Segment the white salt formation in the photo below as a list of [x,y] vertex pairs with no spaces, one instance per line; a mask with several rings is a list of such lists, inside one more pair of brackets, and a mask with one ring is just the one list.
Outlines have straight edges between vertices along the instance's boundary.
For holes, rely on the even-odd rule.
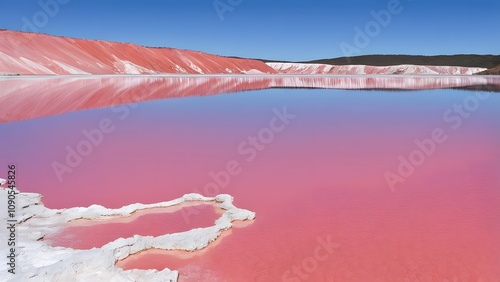
[[[123,270],[115,266],[116,262],[136,253],[151,249],[196,251],[206,247],[220,236],[223,231],[231,228],[233,221],[255,220],[255,213],[247,210],[237,208],[233,204],[233,197],[225,194],[214,197],[207,197],[197,194],[187,194],[180,198],[171,201],[148,205],[142,204],[135,204],[116,209],[109,209],[95,204],[87,208],[51,209],[45,207],[41,201],[41,195],[30,193],[18,193],[16,197],[17,208],[16,267],[16,275],[8,273],[8,266],[4,263],[0,263],[0,281],[7,281],[155,281],[178,281],[178,271],[166,269],[162,271],[152,270]],[[150,236],[134,236],[130,238],[120,238],[101,247],[88,250],[77,250],[61,247],[53,247],[47,244],[43,239],[46,235],[54,232],[63,224],[76,219],[100,219],[114,217],[126,217],[137,211],[148,209],[169,207],[192,201],[211,202],[225,211],[212,227],[198,228],[184,232],[164,235],[156,237]],[[8,195],[7,190],[0,188],[0,200],[4,206]],[[0,250],[2,254],[8,253],[7,238],[2,239]],[[7,213],[2,213],[2,220],[7,223]],[[0,179],[0,184],[4,184],[4,180]]]

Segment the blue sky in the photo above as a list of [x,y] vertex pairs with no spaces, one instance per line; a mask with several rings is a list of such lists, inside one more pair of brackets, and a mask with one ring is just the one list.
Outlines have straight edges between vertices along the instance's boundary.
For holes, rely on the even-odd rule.
[[[73,37],[128,42],[149,46],[161,46],[197,50],[222,55],[297,61],[314,59],[338,57],[345,55],[386,54],[420,54],[424,55],[473,53],[480,54],[500,54],[500,1],[494,0],[447,1],[413,0],[303,0],[141,0],[2,0],[0,4],[0,28],[19,30],[35,28],[39,32]],[[391,19],[382,25],[375,20],[372,11],[377,12],[382,10],[389,11]],[[64,4],[50,5],[49,12],[45,11],[40,3],[57,3],[53,1],[68,2]],[[365,40],[354,41],[360,38],[359,31],[365,34]],[[220,9],[219,14],[214,6],[215,1]],[[396,9],[389,10],[388,5],[395,5]],[[366,27],[372,28],[367,36]]]

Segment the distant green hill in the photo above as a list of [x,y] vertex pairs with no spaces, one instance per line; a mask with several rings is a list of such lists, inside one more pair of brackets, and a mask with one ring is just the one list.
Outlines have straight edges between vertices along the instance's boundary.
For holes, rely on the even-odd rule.
[[358,65],[386,66],[395,65],[402,65],[406,64],[415,65],[442,66],[451,66],[474,67],[491,68],[500,65],[500,55],[450,55],[428,56],[402,55],[365,55],[367,56],[345,57],[328,59],[324,59],[302,62],[300,63],[311,63],[337,65],[343,65],[347,64]]

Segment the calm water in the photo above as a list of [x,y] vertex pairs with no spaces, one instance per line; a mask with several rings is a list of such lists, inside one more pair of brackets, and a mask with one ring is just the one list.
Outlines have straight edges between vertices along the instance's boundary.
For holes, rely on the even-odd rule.
[[[68,223],[61,229],[46,237],[52,246],[59,246],[77,249],[86,249],[99,248],[119,238],[129,238],[135,235],[148,236],[161,236],[161,235],[187,231],[194,228],[211,227],[224,211],[218,208],[215,213],[212,205],[197,203],[199,204],[184,204],[167,208],[160,208],[138,211],[129,217],[104,219],[102,220],[78,220]],[[186,219],[186,215],[191,214],[196,211],[196,214]]]
[[[99,204],[114,208],[137,202],[149,203],[170,200],[195,191],[209,196],[225,192],[235,197],[235,206],[257,212],[257,220],[234,227],[204,251],[193,253],[149,251],[118,263],[125,269],[136,268],[179,269],[181,281],[389,281],[405,279],[412,281],[496,281],[500,278],[500,135],[500,94],[453,90],[429,90],[409,92],[290,89],[275,89],[209,96],[150,101],[112,108],[95,109],[30,120],[0,124],[1,136],[9,136],[0,140],[1,166],[5,168],[7,162],[17,162],[19,187],[22,191],[42,193],[47,207],[58,208]],[[225,172],[228,162],[236,163],[239,174],[228,177]],[[103,243],[89,235],[89,247]],[[90,149],[81,144],[86,140],[91,144]],[[95,133],[103,128],[110,133]]]

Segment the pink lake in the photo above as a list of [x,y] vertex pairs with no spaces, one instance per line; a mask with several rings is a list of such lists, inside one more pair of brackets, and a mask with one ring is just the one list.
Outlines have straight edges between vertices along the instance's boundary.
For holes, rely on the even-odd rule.
[[[201,193],[207,196],[224,192],[235,197],[235,206],[257,212],[255,221],[238,224],[204,250],[192,253],[151,250],[128,258],[117,265],[125,269],[158,269],[169,268],[179,270],[181,281],[497,281],[500,277],[500,183],[500,96],[496,93],[450,90],[417,91],[413,92],[292,89],[273,89],[219,95],[150,101],[126,106],[80,111],[42,118],[0,124],[0,132],[10,138],[0,140],[1,167],[12,161],[18,165],[20,191],[41,193],[45,204],[52,209],[97,204],[112,208],[135,203],[152,203],[174,199],[188,193]],[[406,159],[418,148],[414,141],[430,139],[437,128],[446,136],[404,181],[391,189],[384,176],[388,172],[398,173],[399,155]],[[52,169],[55,162],[65,165],[68,150],[76,149],[85,136],[82,132],[95,130],[103,119],[110,119],[115,130],[103,136],[103,140],[69,172],[59,174]],[[240,173],[215,190],[210,173],[220,173],[231,160],[239,164]],[[192,222],[178,224],[188,228],[212,222],[217,216],[206,209],[191,215]],[[139,228],[158,233],[170,231],[154,225],[161,219],[153,217],[149,220],[138,220]],[[453,111],[455,105],[477,101],[477,107],[461,115]],[[283,112],[285,108],[290,117],[287,124],[274,119],[276,111]],[[264,141],[252,150],[248,137],[260,134]],[[129,235],[131,229],[120,228],[113,237]],[[270,122],[281,129],[269,136]],[[66,235],[80,232],[71,228],[63,231]],[[120,120],[126,108],[130,114]]]
[[[212,226],[222,212],[219,208],[215,208],[210,204],[184,204],[167,208],[158,208],[147,210],[139,211],[128,217],[121,217],[97,220],[76,220],[69,223],[60,231],[50,235],[46,240],[50,241],[52,246],[58,246],[76,249],[86,249],[99,248],[119,238],[129,238],[135,235],[148,236],[160,236],[166,234],[182,232],[195,228],[199,228]],[[190,214],[194,211],[204,211],[202,212],[197,212],[196,216],[192,216],[187,219],[186,214]]]

